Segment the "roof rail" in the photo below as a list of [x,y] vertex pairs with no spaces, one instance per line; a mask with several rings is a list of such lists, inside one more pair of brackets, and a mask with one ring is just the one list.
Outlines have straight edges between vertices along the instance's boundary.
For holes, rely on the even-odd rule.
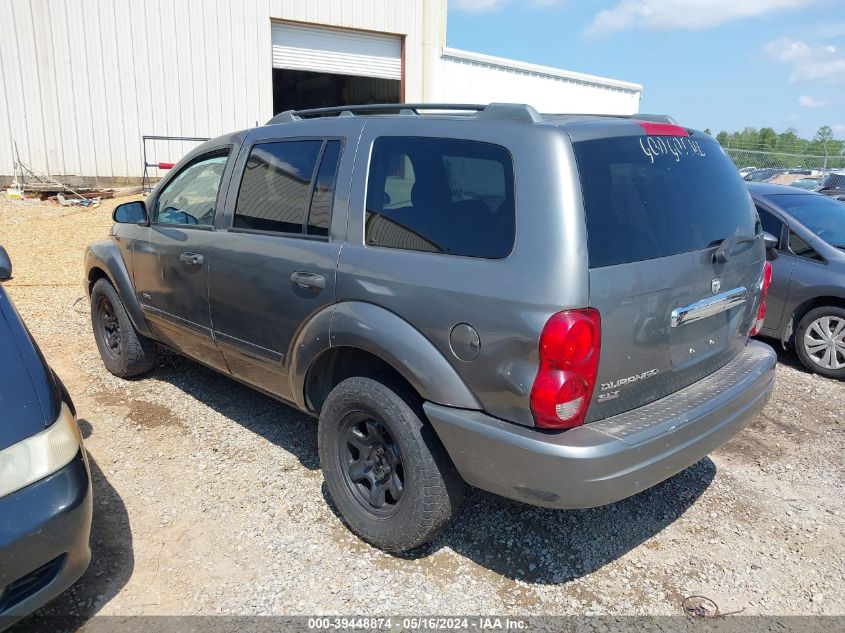
[[494,103],[488,105],[443,103],[392,103],[390,104],[365,104],[297,110],[289,110],[276,115],[268,121],[267,125],[293,122],[308,118],[328,116],[353,116],[361,114],[395,114],[409,116],[420,115],[422,111],[474,112],[472,116],[485,120],[497,120],[538,122],[542,119],[533,107],[524,104]]

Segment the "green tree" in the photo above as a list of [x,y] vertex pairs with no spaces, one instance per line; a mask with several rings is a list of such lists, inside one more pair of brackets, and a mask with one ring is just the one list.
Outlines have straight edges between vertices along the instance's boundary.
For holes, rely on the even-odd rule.
[[759,130],[759,147],[762,149],[772,150],[776,147],[778,136],[774,129],[766,127]]
[[826,125],[822,125],[818,130],[813,140],[818,141],[823,143],[834,139],[832,128]]
[[722,146],[727,145],[729,139],[729,135],[726,131],[722,130],[717,134],[716,139]]
[[709,129],[711,128],[705,128],[704,133],[710,136],[712,136],[712,131]]

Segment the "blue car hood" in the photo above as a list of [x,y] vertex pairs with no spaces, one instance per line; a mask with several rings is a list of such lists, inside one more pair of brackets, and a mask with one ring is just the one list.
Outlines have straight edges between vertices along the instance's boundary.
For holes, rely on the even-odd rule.
[[61,403],[60,392],[56,380],[38,348],[4,290],[0,284],[0,450],[18,442],[42,430],[54,422],[59,415]]

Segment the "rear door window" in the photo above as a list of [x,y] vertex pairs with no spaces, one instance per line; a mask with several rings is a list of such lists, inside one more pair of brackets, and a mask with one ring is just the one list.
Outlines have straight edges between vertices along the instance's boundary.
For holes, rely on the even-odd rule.
[[374,143],[368,178],[365,240],[367,245],[454,255],[496,259],[506,257],[512,249],[515,237],[513,166],[511,155],[504,147],[483,142],[441,138],[413,137],[380,137]]
[[734,165],[714,140],[688,137],[631,136],[583,141],[573,144],[580,176],[587,222],[590,267],[601,267],[653,259],[710,247],[733,235],[756,235],[756,212],[748,191]]
[[310,185],[322,144],[320,140],[303,140],[255,144],[249,155],[238,196],[233,225],[237,228],[287,233],[302,233],[307,210]]
[[251,149],[242,178],[235,209],[233,227],[240,230],[271,232],[292,235],[305,235],[327,238],[329,234],[337,173],[342,147],[341,141],[336,139],[324,140],[308,139],[261,143]]
[[337,169],[340,155],[341,143],[337,140],[331,140],[327,142],[321,158],[320,167],[317,174],[311,201],[307,225],[307,233],[311,235],[328,236],[329,232]]

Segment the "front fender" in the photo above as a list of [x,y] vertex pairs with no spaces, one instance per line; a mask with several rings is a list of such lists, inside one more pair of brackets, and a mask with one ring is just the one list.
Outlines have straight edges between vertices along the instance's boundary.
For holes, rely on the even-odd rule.
[[97,277],[96,269],[103,271],[117,291],[126,310],[134,326],[138,332],[148,337],[153,337],[152,333],[142,311],[132,284],[130,276],[118,246],[112,240],[104,240],[90,244],[86,250],[84,260],[84,270],[87,287],[90,293],[91,280]]
[[304,387],[307,370],[318,355],[331,347],[347,346],[364,350],[380,358],[399,372],[425,400],[444,405],[469,409],[481,409],[480,404],[451,365],[436,347],[418,330],[394,313],[372,304],[361,302],[344,302],[320,312],[301,331],[291,351],[290,375],[293,396],[298,406],[305,408]]

